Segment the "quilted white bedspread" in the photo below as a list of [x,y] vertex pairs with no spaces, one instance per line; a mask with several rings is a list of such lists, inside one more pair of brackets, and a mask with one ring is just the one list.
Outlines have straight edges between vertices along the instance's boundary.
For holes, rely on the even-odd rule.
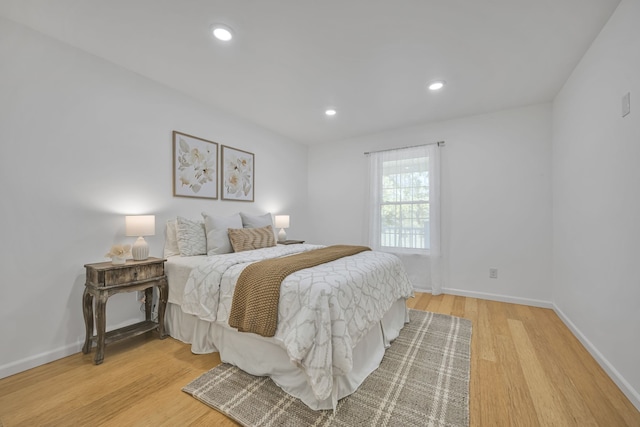
[[[308,376],[310,386],[317,398],[321,400],[330,397],[333,386],[333,377],[350,372],[352,367],[352,349],[374,324],[380,321],[385,313],[397,299],[413,297],[413,288],[399,259],[394,255],[382,252],[366,251],[356,255],[344,258],[291,274],[282,283],[280,296],[278,325],[274,339],[281,343],[292,361],[301,367]],[[249,263],[269,258],[289,255],[323,247],[316,245],[303,244],[274,247],[243,252],[207,257],[203,264],[193,269],[187,281],[183,297],[182,310],[208,321],[226,322],[231,308],[234,287],[240,273]]]

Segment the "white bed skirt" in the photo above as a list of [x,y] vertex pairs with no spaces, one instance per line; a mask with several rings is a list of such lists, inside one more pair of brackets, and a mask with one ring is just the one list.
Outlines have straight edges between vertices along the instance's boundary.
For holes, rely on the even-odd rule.
[[165,326],[170,336],[191,345],[193,354],[203,354],[220,351],[220,357],[223,362],[232,364],[253,375],[260,376],[270,376],[275,383],[288,393],[298,398],[314,410],[334,408],[338,400],[353,393],[370,373],[377,369],[388,346],[398,335],[404,324],[410,320],[405,298],[401,298],[395,302],[379,323],[371,329],[368,333],[356,346],[353,351],[353,369],[347,376],[334,377],[333,395],[325,400],[317,400],[308,384],[306,374],[290,360],[284,348],[274,338],[265,338],[252,333],[240,333],[223,322],[209,322],[201,320],[192,315],[185,314],[177,304],[168,303],[165,318]]

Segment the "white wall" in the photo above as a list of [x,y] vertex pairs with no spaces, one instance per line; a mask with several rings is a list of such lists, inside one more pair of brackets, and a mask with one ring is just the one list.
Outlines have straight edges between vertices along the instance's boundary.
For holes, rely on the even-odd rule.
[[[445,292],[546,306],[550,306],[551,296],[551,145],[551,105],[544,104],[391,131],[325,145],[312,146],[309,150],[309,212],[314,227],[307,239],[320,243],[343,243],[365,244],[366,157],[363,152],[444,140],[447,146],[442,149],[443,220],[443,251],[445,258]],[[489,268],[499,268],[499,279],[489,279]]]
[[[180,215],[196,219],[203,210],[223,215],[241,211],[259,213],[289,213],[292,218],[290,236],[307,236],[307,147],[293,142],[206,106],[140,76],[16,24],[0,18],[0,174],[2,186],[0,201],[0,270],[3,276],[0,291],[0,378],[78,351],[84,336],[81,297],[84,286],[84,264],[104,261],[104,255],[113,243],[132,243],[134,239],[124,237],[124,214],[155,213],[157,224],[156,236],[148,238],[152,256],[162,256],[163,225],[168,218]],[[177,130],[255,153],[255,203],[179,198],[172,197],[172,130]],[[129,323],[141,317],[134,293],[111,297],[107,306],[107,328]]]
[[[639,409],[640,402],[640,275],[638,267],[640,256],[640,68],[640,0],[623,0],[564,86],[553,105],[553,225],[554,229],[553,252],[553,299],[558,311]],[[621,98],[626,92],[631,92],[632,112],[627,117],[621,118]]]

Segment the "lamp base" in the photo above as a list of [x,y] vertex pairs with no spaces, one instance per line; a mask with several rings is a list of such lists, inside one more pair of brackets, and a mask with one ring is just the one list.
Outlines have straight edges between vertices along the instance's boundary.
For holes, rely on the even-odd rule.
[[149,253],[149,248],[147,243],[141,235],[136,241],[132,247],[132,252],[133,260],[139,261],[148,259]]
[[281,242],[286,241],[286,233],[283,228],[281,228],[278,234],[278,242]]

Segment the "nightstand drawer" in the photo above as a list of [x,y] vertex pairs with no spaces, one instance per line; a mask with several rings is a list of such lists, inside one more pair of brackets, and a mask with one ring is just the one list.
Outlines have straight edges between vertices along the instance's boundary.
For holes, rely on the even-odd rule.
[[114,286],[163,277],[164,275],[164,262],[133,262],[129,261],[121,266],[115,266],[110,263],[102,263],[87,266],[87,283],[97,287],[107,287]]
[[160,277],[164,275],[164,264],[153,264],[151,265],[138,265],[116,270],[105,271],[103,275],[98,275],[99,280],[96,284],[99,286],[109,286],[116,285]]

